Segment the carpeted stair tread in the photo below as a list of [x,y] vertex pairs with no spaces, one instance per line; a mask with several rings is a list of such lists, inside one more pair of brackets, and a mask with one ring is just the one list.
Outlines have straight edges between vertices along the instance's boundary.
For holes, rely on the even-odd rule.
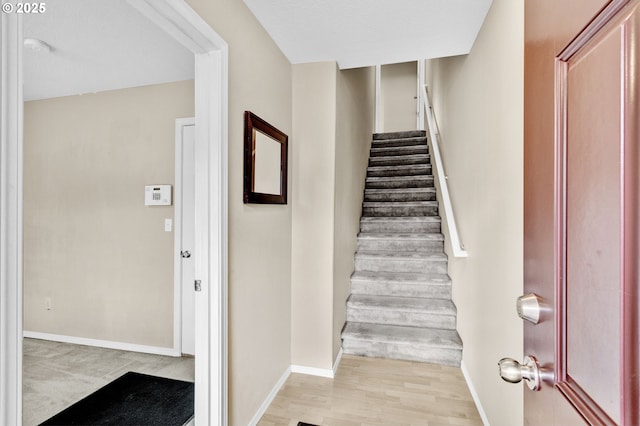
[[384,132],[382,133],[374,133],[372,139],[374,140],[397,139],[411,138],[420,137],[426,137],[426,130],[409,130],[407,131]]
[[372,177],[376,177],[395,176],[408,176],[430,174],[432,167],[430,164],[420,164],[416,165],[403,165],[381,166],[368,166],[367,173]]
[[383,251],[406,252],[418,252],[422,253],[439,252],[443,250],[444,246],[444,236],[439,233],[429,233],[425,232],[413,233],[372,233],[367,232],[358,234],[357,241],[358,251]]
[[409,131],[388,132],[382,133],[373,133],[373,140],[399,139],[421,137],[426,137],[426,131],[422,130],[413,130]]
[[344,328],[342,335],[343,339],[349,338],[367,341],[376,341],[384,343],[389,343],[413,345],[428,345],[432,347],[462,350],[462,342],[458,334],[455,330],[413,327],[367,323],[348,322]]
[[372,145],[370,152],[370,159],[381,157],[403,156],[412,155],[429,155],[429,148],[425,141],[425,144],[413,145],[400,145],[396,146],[392,145],[391,146],[385,145]]
[[385,188],[405,188],[428,187],[434,187],[434,180],[433,175],[414,175],[412,176],[370,176],[366,178],[365,185],[366,189]]
[[400,201],[404,200],[409,201],[436,201],[436,191],[434,187],[419,187],[417,188],[366,188],[364,196],[366,201],[370,201],[374,199],[377,201]]
[[415,150],[409,150],[412,152],[425,152],[421,150],[424,149],[428,152],[428,145],[427,138],[425,137],[423,138],[413,138],[397,139],[377,140],[373,140],[371,145],[371,149],[390,148],[422,147],[421,149]]
[[427,216],[434,216],[438,215],[438,205],[437,201],[365,201],[363,204],[362,215],[367,217],[371,216],[380,217],[404,217]]
[[369,162],[369,166],[406,166],[415,165],[430,164],[430,158],[428,154],[419,154],[417,155],[409,155],[387,156],[371,157]]
[[440,233],[417,232],[411,233],[375,233],[369,232],[367,233],[361,233],[358,235],[358,239],[365,240],[379,240],[392,239],[413,240],[436,241],[444,241],[444,235]]
[[451,283],[451,279],[447,274],[429,273],[390,272],[355,271],[351,277],[351,281],[367,281],[392,282],[421,285],[438,285],[449,286]]
[[365,251],[359,250],[354,257],[362,259],[366,258],[373,259],[388,259],[401,260],[416,261],[439,262],[447,262],[447,255],[444,253],[433,253],[411,252],[383,251]]
[[378,233],[382,232],[391,233],[418,232],[441,232],[441,220],[439,216],[434,215],[432,216],[398,216],[394,217],[388,216],[363,216],[360,221],[360,230],[364,233]]
[[363,205],[372,207],[377,206],[391,206],[389,205],[405,206],[409,205],[416,206],[437,206],[437,201],[427,200],[429,201],[405,201],[383,202],[373,202],[375,201],[370,202],[364,201]]
[[347,301],[347,307],[363,309],[382,310],[388,309],[389,310],[409,312],[426,312],[434,314],[447,315],[456,315],[456,308],[451,300],[422,298],[372,295],[362,295],[352,294]]
[[362,271],[356,271],[351,277],[351,294],[377,295],[384,296],[410,297],[451,300],[451,281],[447,274],[425,273],[392,272],[380,271],[376,272]]
[[440,223],[442,219],[438,216],[418,216],[414,217],[362,217],[360,221],[362,223],[410,223],[414,224],[427,223]]
[[451,300],[431,298],[421,298],[386,295],[352,294],[347,301],[346,317],[347,321],[353,322],[383,324],[445,329],[453,330],[456,326],[456,308]]
[[382,194],[389,193],[434,193],[436,192],[435,188],[431,187],[424,188],[418,187],[416,188],[369,188],[365,189],[365,194],[374,194],[378,193]]
[[447,256],[441,251],[426,250],[402,251],[396,250],[392,251],[382,250],[371,251],[359,249],[354,256],[355,264],[355,271],[388,272],[436,273],[447,273]]

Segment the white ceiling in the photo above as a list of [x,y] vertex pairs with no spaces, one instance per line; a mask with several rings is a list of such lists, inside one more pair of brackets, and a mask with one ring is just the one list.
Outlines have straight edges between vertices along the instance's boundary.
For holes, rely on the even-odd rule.
[[[351,68],[465,54],[469,52],[491,4],[491,0],[244,0],[291,62],[337,61],[341,68]],[[193,55],[131,7],[126,0],[47,0],[45,14],[24,14],[24,37],[41,39],[52,47],[51,52],[24,50],[24,95],[26,101],[191,79],[195,76]]]
[[292,63],[301,63],[321,61],[337,61],[341,69],[458,55],[469,53],[491,4],[492,0],[243,0]]
[[51,52],[24,49],[24,100],[30,100],[97,92],[101,91],[191,79],[194,77],[194,56],[129,5],[125,0],[47,0],[45,14],[24,14],[23,33],[25,38],[37,38],[52,46]]

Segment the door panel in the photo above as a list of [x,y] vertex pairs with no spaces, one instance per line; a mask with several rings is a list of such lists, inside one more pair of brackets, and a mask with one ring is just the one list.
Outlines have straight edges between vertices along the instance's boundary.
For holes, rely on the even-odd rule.
[[621,121],[620,97],[621,53],[621,30],[617,28],[607,32],[604,40],[595,40],[584,47],[561,67],[567,71],[561,78],[566,82],[566,185],[566,270],[565,274],[566,312],[566,375],[586,393],[616,422],[620,422],[620,320],[620,275],[621,159],[620,131]]
[[638,28],[640,0],[587,0],[540,0],[525,2],[525,142],[524,293],[537,293],[548,308],[539,325],[525,324],[524,352],[538,359],[544,373],[543,388],[537,392],[525,392],[525,424],[565,425],[582,423],[638,425],[638,243],[639,153]]

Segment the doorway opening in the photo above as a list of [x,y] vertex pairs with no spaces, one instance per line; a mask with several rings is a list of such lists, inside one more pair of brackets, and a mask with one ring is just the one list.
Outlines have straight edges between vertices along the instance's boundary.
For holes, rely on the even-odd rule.
[[[195,222],[196,236],[194,244],[195,273],[203,289],[195,297],[196,373],[195,424],[227,424],[227,364],[226,360],[227,336],[226,312],[227,296],[227,45],[204,20],[183,1],[159,0],[129,0],[130,4],[194,54],[195,66],[195,121],[197,125],[195,149]],[[3,14],[0,34],[2,47],[2,89],[3,107],[0,113],[2,168],[0,183],[0,231],[2,273],[0,277],[0,338],[2,345],[0,364],[3,379],[0,388],[0,423],[20,424],[22,420],[22,337],[23,333],[22,312],[22,132],[23,126],[22,103],[22,29],[21,16],[16,14]]]

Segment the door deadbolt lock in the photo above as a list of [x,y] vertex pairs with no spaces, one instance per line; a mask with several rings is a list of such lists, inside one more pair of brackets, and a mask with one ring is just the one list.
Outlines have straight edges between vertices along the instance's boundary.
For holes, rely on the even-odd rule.
[[186,250],[185,251],[181,251],[181,257],[184,258],[190,258],[191,256],[191,255],[190,251]]
[[540,390],[541,377],[539,365],[535,357],[533,356],[525,356],[523,365],[511,358],[503,358],[498,363],[500,377],[507,382],[512,383],[518,383],[524,379],[526,382],[530,390],[535,391]]
[[541,308],[540,297],[533,293],[529,293],[531,294],[526,294],[519,297],[518,298],[516,303],[517,313],[520,318],[530,322],[534,324],[538,324],[540,320],[541,312]]

